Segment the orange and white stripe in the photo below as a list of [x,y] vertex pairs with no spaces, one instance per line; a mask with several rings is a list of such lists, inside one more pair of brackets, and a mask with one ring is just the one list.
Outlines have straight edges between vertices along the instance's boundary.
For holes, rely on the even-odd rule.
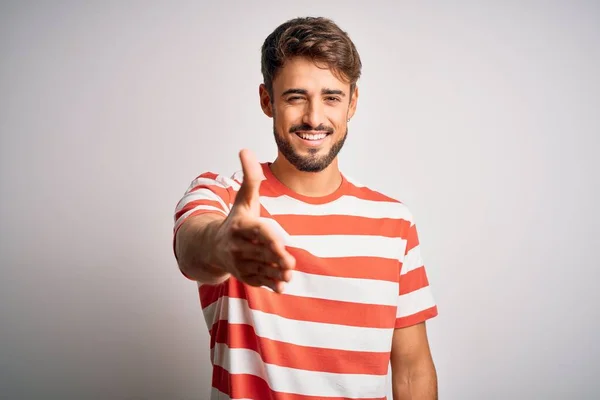
[[[296,195],[275,179],[267,164],[262,164],[266,179],[260,187],[261,216],[283,239],[289,251],[296,259],[296,267],[283,295],[264,288],[249,287],[233,278],[219,285],[199,285],[200,302],[211,339],[211,361],[213,365],[212,399],[336,400],[341,399],[381,400],[386,398],[388,366],[394,329],[413,325],[437,315],[437,307],[431,292],[412,215],[404,204],[346,178],[337,194],[318,199]],[[174,232],[190,215],[211,212],[228,215],[243,177],[239,171],[230,178],[212,173],[202,174],[192,182],[175,209]]]

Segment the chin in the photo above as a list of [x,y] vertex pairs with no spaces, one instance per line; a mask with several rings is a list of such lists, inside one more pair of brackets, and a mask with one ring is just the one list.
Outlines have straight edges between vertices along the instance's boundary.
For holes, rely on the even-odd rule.
[[299,171],[306,172],[320,172],[326,169],[330,165],[333,160],[329,160],[328,157],[324,156],[317,157],[310,155],[303,155],[297,153],[290,157],[286,157],[290,163],[296,167]]
[[329,135],[325,138],[325,142],[314,146],[310,146],[284,136],[280,136],[274,129],[274,136],[280,154],[292,165],[299,171],[308,172],[321,172],[331,165],[337,156],[345,141],[347,134],[336,140],[336,134]]

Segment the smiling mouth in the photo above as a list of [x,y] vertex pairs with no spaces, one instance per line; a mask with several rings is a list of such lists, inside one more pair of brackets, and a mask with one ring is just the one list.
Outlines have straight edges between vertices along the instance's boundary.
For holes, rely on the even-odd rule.
[[328,136],[330,134],[327,132],[310,133],[306,132],[295,132],[295,134],[299,137],[304,140],[315,141],[321,140]]

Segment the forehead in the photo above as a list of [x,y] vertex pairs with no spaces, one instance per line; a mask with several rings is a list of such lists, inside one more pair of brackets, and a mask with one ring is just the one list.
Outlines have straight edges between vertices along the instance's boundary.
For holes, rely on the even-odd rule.
[[273,87],[274,91],[283,91],[292,88],[298,88],[310,91],[319,91],[324,88],[346,90],[350,87],[349,83],[340,80],[330,69],[320,65],[317,65],[312,61],[306,58],[295,57],[286,61],[282,68],[278,72],[273,82]]

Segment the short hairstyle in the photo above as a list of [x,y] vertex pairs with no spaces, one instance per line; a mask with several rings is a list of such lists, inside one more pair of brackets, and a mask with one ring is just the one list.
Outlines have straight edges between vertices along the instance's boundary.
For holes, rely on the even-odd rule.
[[272,97],[273,82],[278,72],[283,66],[287,60],[296,57],[307,57],[319,65],[327,66],[340,79],[351,85],[351,94],[360,76],[362,65],[359,54],[348,34],[330,19],[319,17],[300,17],[285,22],[276,28],[265,40],[261,49],[261,70],[267,91]]

